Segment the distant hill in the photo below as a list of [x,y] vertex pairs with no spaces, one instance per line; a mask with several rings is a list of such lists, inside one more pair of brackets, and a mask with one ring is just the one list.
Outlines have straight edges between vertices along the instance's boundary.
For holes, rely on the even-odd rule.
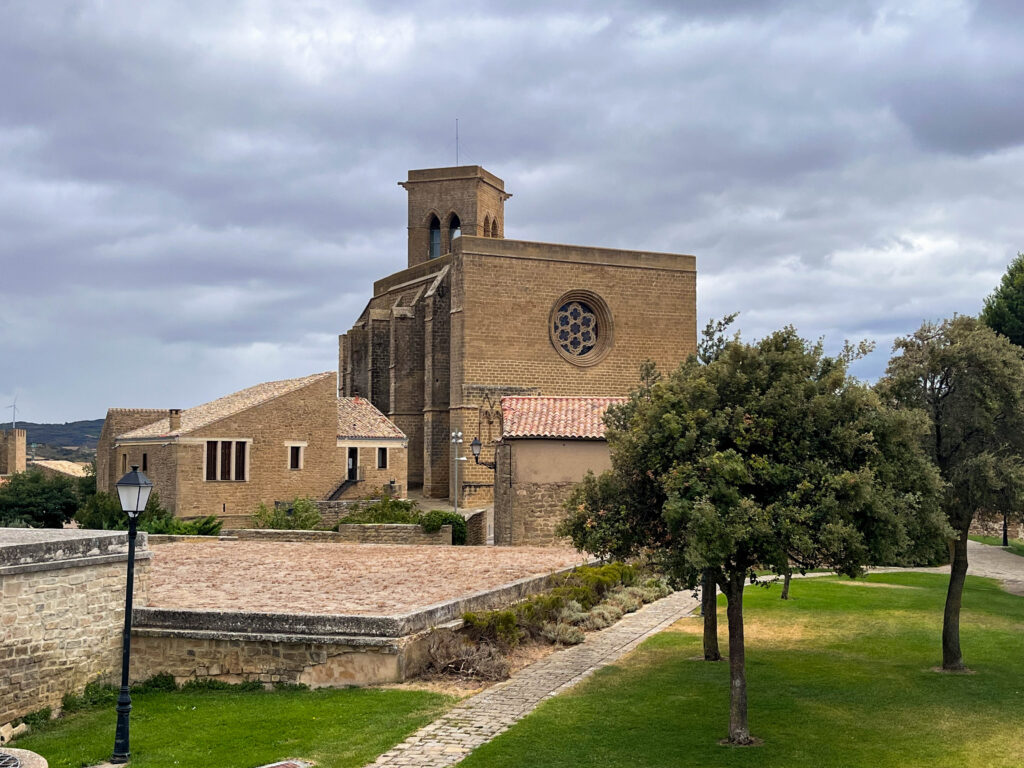
[[[28,454],[32,455],[32,443],[36,444],[35,455],[40,458],[65,459],[87,461],[95,457],[97,444],[104,420],[96,419],[54,424],[37,423],[17,421],[17,427],[27,429]],[[4,424],[0,424],[0,428],[10,429],[10,422]]]

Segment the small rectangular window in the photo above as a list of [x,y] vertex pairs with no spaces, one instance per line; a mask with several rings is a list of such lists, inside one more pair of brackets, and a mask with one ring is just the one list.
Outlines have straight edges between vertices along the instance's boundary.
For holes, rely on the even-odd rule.
[[148,457],[147,453],[142,453],[142,471],[145,472],[148,470]]
[[121,472],[126,474],[127,470],[127,454],[122,454],[121,459]]
[[379,447],[377,450],[377,469],[386,469],[388,465],[387,461],[387,457],[388,449],[385,447]]
[[246,443],[243,441],[235,441],[235,465],[234,480],[239,481],[243,481],[247,480],[246,471]]
[[207,441],[206,446],[206,461],[205,476],[207,481],[216,481],[218,478],[217,471],[218,449],[218,441]]
[[289,453],[290,454],[289,461],[289,466],[291,470],[296,470],[301,469],[301,446],[290,446]]
[[231,480],[232,458],[232,441],[220,441],[220,453],[221,457],[219,479],[222,480]]

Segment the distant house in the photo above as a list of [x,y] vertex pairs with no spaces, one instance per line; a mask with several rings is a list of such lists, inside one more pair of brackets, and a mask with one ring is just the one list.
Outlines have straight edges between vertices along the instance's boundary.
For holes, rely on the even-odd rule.
[[494,524],[494,543],[500,545],[546,545],[560,543],[554,529],[565,514],[563,506],[573,488],[590,470],[597,474],[612,467],[605,437],[604,415],[609,407],[627,401],[622,397],[559,397],[525,396],[501,398],[502,437],[496,449]]
[[10,475],[26,470],[26,453],[27,433],[25,429],[0,430],[0,484],[6,482]]
[[28,461],[28,469],[37,469],[43,472],[43,474],[49,477],[63,477],[72,479],[76,479],[84,477],[88,474],[88,463],[59,460],[32,459]]
[[115,482],[134,465],[138,465],[153,482],[162,504],[180,517],[214,515],[225,517],[250,515],[261,502],[268,505],[302,496],[316,499],[360,497],[379,493],[382,486],[394,486],[396,494],[404,494],[406,481],[406,437],[364,398],[337,399],[335,373],[327,372],[301,378],[263,383],[190,409],[109,409],[97,451],[97,489],[112,492]]

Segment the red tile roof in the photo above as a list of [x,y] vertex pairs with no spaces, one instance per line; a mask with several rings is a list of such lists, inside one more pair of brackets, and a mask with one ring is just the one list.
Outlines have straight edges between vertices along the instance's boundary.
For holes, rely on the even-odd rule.
[[511,396],[502,398],[501,403],[503,422],[503,438],[546,438],[603,439],[605,430],[603,417],[609,406],[623,403],[628,399],[624,397],[550,397],[536,396],[528,397]]

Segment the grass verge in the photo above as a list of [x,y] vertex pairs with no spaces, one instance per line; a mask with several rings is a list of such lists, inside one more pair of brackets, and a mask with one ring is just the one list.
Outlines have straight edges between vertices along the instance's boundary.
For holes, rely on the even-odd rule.
[[[991,536],[969,535],[969,539],[986,545],[995,546],[1002,548],[1002,538]],[[1008,542],[1009,546],[1004,549],[1016,555],[1024,557],[1024,541],[1009,538]]]
[[[323,768],[361,767],[443,712],[454,699],[429,692],[367,689],[320,690],[235,691],[196,691],[152,692],[133,694],[131,720],[131,765],[137,768],[208,765],[223,768],[250,768],[290,757],[309,757]],[[93,707],[63,717],[14,742],[12,746],[37,752],[48,760],[50,768],[79,768],[105,762],[112,753],[116,716],[112,706]]]
[[[748,588],[745,599],[750,726],[765,745],[744,750],[719,746],[716,741],[726,735],[728,712],[728,667],[701,661],[701,619],[687,619],[651,639],[620,664],[601,670],[573,691],[545,702],[530,716],[470,756],[459,768],[521,766],[526,755],[532,768],[563,766],[673,766],[787,768],[965,768],[1007,768],[1020,765],[1024,738],[1024,661],[1021,639],[1024,628],[1024,599],[1003,592],[994,581],[968,577],[962,620],[962,644],[973,675],[943,675],[933,671],[940,658],[941,616],[948,577],[929,574],[879,574],[857,581],[827,577],[794,581],[790,601],[779,601],[779,589]],[[725,645],[724,600],[718,618]]]

